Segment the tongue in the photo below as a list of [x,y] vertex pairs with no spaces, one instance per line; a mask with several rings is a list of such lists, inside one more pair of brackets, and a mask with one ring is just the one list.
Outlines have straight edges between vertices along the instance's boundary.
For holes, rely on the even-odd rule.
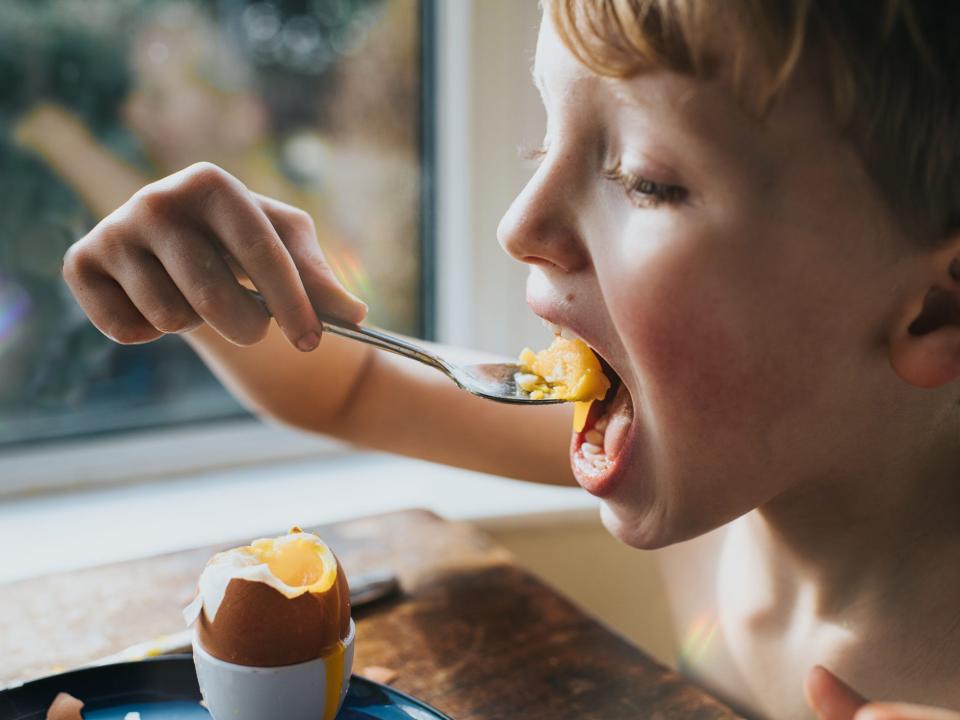
[[604,437],[604,449],[607,457],[612,458],[617,456],[625,443],[628,431],[633,418],[633,408],[630,396],[622,383],[607,411],[609,420]]

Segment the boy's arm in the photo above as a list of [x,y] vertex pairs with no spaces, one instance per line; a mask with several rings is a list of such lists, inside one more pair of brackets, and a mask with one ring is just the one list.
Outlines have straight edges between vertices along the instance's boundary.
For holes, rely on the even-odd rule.
[[[303,211],[252,193],[236,179],[211,164],[198,164],[141,189],[71,248],[64,260],[63,277],[92,322],[109,337],[126,344],[149,342],[165,334],[183,334],[223,382],[256,412],[294,426],[328,434],[366,446],[501,475],[557,484],[573,484],[566,458],[571,411],[563,406],[540,408],[510,406],[472,397],[435,370],[355,342],[330,335],[318,341],[322,329],[317,310],[357,323],[365,316],[366,307],[343,288],[322,256],[311,220]],[[249,279],[264,297],[276,321],[237,282]],[[452,348],[441,351],[455,361]]]
[[[479,399],[457,388],[448,378],[430,367],[327,333],[316,351],[304,354],[294,350],[274,325],[263,342],[250,347],[236,347],[205,325],[185,337],[221,381],[254,412],[296,427],[336,437],[360,445],[473,470],[549,484],[575,485],[567,457],[572,411],[568,405],[532,407],[515,406]],[[453,357],[454,349],[437,348],[448,357]]]

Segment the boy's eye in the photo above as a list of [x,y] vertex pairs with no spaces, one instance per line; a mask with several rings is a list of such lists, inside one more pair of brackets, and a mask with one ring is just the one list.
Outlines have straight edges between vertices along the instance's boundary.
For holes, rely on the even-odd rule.
[[[686,191],[683,187],[656,182],[627,171],[617,162],[614,166],[603,171],[603,176],[621,185],[627,193],[633,203],[639,207],[651,207],[664,203],[678,203],[684,200],[686,196]],[[547,149],[544,145],[533,149],[521,150],[520,154],[523,159],[539,164],[547,154]]]
[[647,179],[625,170],[618,164],[604,171],[604,177],[621,185],[627,193],[633,203],[639,207],[652,207],[665,203],[680,203],[686,196],[686,190],[680,186],[661,183]]

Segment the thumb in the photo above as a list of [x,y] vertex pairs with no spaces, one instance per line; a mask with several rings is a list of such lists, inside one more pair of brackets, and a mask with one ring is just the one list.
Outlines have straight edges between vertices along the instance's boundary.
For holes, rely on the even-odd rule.
[[868,701],[825,668],[818,665],[811,669],[807,676],[804,686],[807,702],[817,715],[820,720],[853,720],[856,711]]

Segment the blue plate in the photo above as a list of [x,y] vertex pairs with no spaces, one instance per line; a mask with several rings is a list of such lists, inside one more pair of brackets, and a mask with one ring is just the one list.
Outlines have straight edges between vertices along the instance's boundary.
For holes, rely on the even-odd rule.
[[[0,720],[44,720],[50,703],[59,692],[67,692],[85,702],[84,715],[86,720],[124,720],[126,713],[139,712],[141,720],[211,720],[208,711],[198,703],[201,698],[191,655],[177,655],[83,669],[40,679],[0,692]],[[384,685],[353,675],[345,702],[336,720],[452,720],[448,716],[418,700]]]

